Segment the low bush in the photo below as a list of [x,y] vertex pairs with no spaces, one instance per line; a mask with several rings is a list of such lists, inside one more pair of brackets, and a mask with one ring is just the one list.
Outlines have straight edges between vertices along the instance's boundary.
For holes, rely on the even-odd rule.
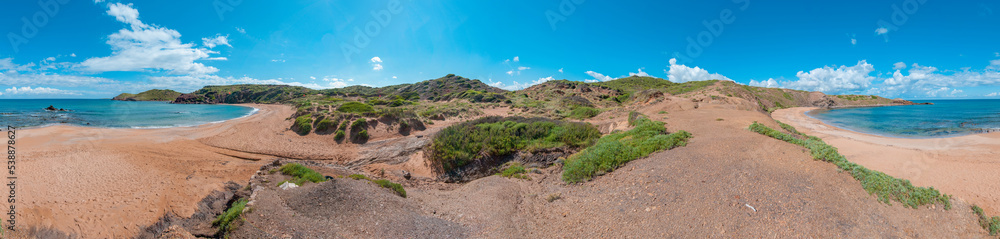
[[368,125],[366,120],[362,118],[358,118],[360,119],[355,120],[350,126],[352,130],[362,129],[363,128],[367,128]]
[[592,118],[598,115],[601,111],[598,109],[591,107],[581,106],[573,109],[570,113],[568,117],[570,118],[582,120]]
[[641,158],[658,151],[671,149],[676,147],[685,146],[692,135],[684,130],[669,135],[663,122],[653,121],[644,117],[636,117],[633,123],[637,126],[629,131],[613,133],[603,137],[595,144],[574,155],[570,156],[566,161],[563,168],[563,180],[569,183],[575,183],[590,180],[595,176],[610,172],[630,161]]
[[508,155],[521,150],[533,150],[566,146],[577,148],[591,145],[601,136],[596,127],[586,123],[559,121],[543,118],[504,117],[494,116],[465,122],[442,129],[435,137],[432,142],[430,156],[433,161],[441,164],[446,173],[472,162],[489,157],[496,157]]
[[369,139],[369,135],[367,131],[368,130],[361,130],[360,133],[359,131],[355,137],[355,140],[360,141],[366,141]]
[[305,135],[309,134],[312,130],[312,124],[313,120],[311,114],[307,115],[300,116],[296,118],[292,128],[295,132],[301,135]]
[[398,195],[405,198],[407,194],[405,190],[401,184],[395,183],[385,179],[373,180],[364,175],[358,174],[353,174],[348,176],[350,178],[356,180],[366,180],[375,183],[381,187],[391,189]]
[[995,235],[1000,234],[1000,216],[987,217],[984,212],[983,209],[973,204],[972,208],[974,212],[978,217],[980,226],[987,230],[991,236]]
[[[892,177],[884,173],[866,168],[848,161],[836,148],[827,144],[819,138],[798,133],[801,138],[775,130],[759,123],[755,122],[748,128],[752,131],[780,140],[805,147],[809,149],[814,159],[832,163],[842,170],[848,172],[857,180],[868,193],[876,195],[880,201],[891,205],[891,201],[897,201],[907,207],[916,208],[923,205],[942,203],[947,210],[951,208],[950,196],[942,193],[933,188],[915,187],[909,181]],[[799,132],[792,127],[782,123],[782,127],[791,132]]]
[[406,198],[406,192],[402,185],[397,183],[394,183],[388,180],[382,179],[378,180],[371,181],[373,182],[384,188],[392,189],[394,191],[400,196],[404,198]]
[[352,101],[353,102],[347,102],[343,104],[339,107],[338,106],[337,111],[348,113],[364,113],[373,112],[374,108],[370,105],[364,103]]
[[231,205],[231,207],[221,214],[214,220],[212,222],[212,226],[218,226],[219,232],[224,234],[237,228],[232,224],[236,219],[240,217],[245,207],[248,202],[247,199],[239,199]]
[[320,121],[316,126],[316,131],[319,132],[324,132],[336,126],[339,122],[334,122],[328,118]]
[[334,138],[336,141],[340,141],[344,139],[346,135],[345,131],[343,130],[337,130],[335,134]]
[[499,173],[500,176],[508,178],[516,178],[530,180],[524,173],[528,171],[519,163],[515,162],[510,164]]
[[291,181],[297,184],[303,183],[306,181],[317,183],[326,181],[325,177],[311,169],[300,164],[295,163],[285,164],[279,170],[284,174],[294,177]]
[[339,125],[338,130],[342,130],[340,131],[346,130],[350,123],[349,119],[344,121],[340,123],[342,124]]

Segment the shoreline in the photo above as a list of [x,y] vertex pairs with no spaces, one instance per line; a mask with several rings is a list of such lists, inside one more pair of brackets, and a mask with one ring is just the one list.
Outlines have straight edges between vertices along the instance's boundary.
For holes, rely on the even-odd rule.
[[938,138],[901,138],[877,135],[854,131],[827,124],[821,120],[812,117],[806,113],[820,108],[810,107],[799,107],[775,111],[771,116],[775,119],[791,125],[801,132],[818,137],[835,147],[851,161],[872,169],[880,171],[895,177],[909,180],[916,186],[937,188],[943,193],[951,195],[981,207],[992,215],[1000,214],[1000,181],[996,180],[996,175],[1000,175],[1000,133],[987,133]]
[[35,126],[20,127],[19,130],[29,130],[42,129],[50,127],[56,127],[60,126],[85,128],[94,129],[134,129],[139,130],[160,129],[183,128],[189,128],[222,123],[245,118],[255,115],[260,111],[260,108],[251,106],[249,105],[259,105],[257,104],[217,104],[220,105],[227,105],[251,108],[252,110],[248,113],[239,117],[218,121],[208,122],[195,125],[185,125],[163,126],[135,127],[130,127],[126,128],[122,127],[107,127],[95,126],[79,125],[67,123],[53,123]]
[[[242,135],[218,136],[236,132],[252,132],[265,131],[272,136],[268,140],[284,140],[278,135],[285,130],[285,120],[291,107],[284,105],[236,104],[240,106],[258,109],[252,114],[219,122],[194,126],[151,129],[121,128],[104,128],[69,125],[53,125],[45,127],[18,130],[18,198],[16,202],[18,225],[18,232],[28,232],[32,226],[40,230],[52,230],[84,238],[112,238],[131,237],[166,214],[188,217],[198,208],[197,203],[213,191],[221,189],[227,181],[243,183],[271,157],[256,153],[230,150],[223,146],[242,144],[253,139]],[[10,203],[5,200],[0,206],[9,207]]]
[[[969,133],[961,134],[957,134],[941,136],[923,136],[905,137],[890,135],[886,135],[856,130],[845,127],[838,126],[824,122],[823,123],[822,119],[817,118],[810,113],[820,110],[832,110],[827,108],[806,107],[804,108],[811,108],[803,113],[810,118],[821,122],[825,125],[852,132],[860,134],[867,135],[875,137],[880,137],[896,139],[938,139],[959,137],[977,135],[981,134],[985,134],[1000,133],[1000,131],[988,132],[980,132],[970,131]],[[878,106],[881,107],[893,107],[891,106]],[[860,108],[868,108],[866,107],[857,107]],[[900,106],[905,106],[903,105],[897,105]]]

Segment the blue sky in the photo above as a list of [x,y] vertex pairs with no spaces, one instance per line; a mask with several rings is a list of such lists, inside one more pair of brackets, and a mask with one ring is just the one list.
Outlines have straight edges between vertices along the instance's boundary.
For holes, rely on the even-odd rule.
[[948,98],[1000,98],[1000,12],[1000,1],[938,1],[918,0],[821,2],[737,0],[715,1],[603,1],[599,0],[509,1],[312,1],[294,0],[275,3],[235,0],[121,1],[104,0],[8,1],[0,12],[0,32],[5,36],[0,44],[0,98],[109,98],[120,93],[165,88],[188,92],[213,84],[290,84],[319,89],[358,85],[382,86],[433,79],[453,73],[507,89],[517,89],[553,79],[601,81],[637,74],[679,81],[722,79],[758,86],[790,88],[838,94],[872,94],[913,99]]

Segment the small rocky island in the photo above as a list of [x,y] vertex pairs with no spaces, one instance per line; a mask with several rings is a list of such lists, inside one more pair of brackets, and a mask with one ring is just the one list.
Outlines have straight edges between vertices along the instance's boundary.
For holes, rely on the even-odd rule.
[[48,111],[54,111],[63,112],[70,111],[65,109],[60,108],[56,108],[52,105],[44,109]]

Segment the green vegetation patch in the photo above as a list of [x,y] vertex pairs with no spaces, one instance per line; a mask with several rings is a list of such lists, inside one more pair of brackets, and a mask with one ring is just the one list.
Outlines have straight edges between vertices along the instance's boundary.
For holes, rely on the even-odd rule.
[[391,189],[398,195],[405,198],[407,195],[405,190],[401,184],[395,183],[385,179],[373,180],[364,175],[360,174],[353,174],[348,176],[350,178],[356,180],[366,180],[375,183],[381,187]]
[[280,170],[283,174],[288,175],[293,177],[293,180],[288,180],[300,185],[306,181],[317,183],[326,181],[325,177],[317,172],[311,169],[300,164],[294,163],[289,163],[291,164],[286,164],[281,167]]
[[436,135],[431,146],[431,159],[442,165],[445,171],[449,172],[471,162],[489,157],[497,157],[511,154],[521,150],[529,151],[566,146],[576,148],[589,146],[601,136],[597,128],[587,123],[559,121],[543,118],[505,117],[492,116],[457,124],[444,129]]
[[311,114],[307,114],[309,115],[305,115],[297,117],[293,125],[292,130],[301,135],[305,135],[309,134],[312,129],[312,124],[313,120]]
[[569,118],[577,119],[582,120],[592,118],[596,116],[601,113],[601,110],[591,107],[581,106],[573,109],[570,113],[568,117]]
[[636,117],[635,122],[636,127],[628,131],[611,134],[603,137],[594,145],[589,147],[567,159],[563,169],[563,181],[570,183],[575,183],[590,180],[595,176],[610,172],[630,161],[641,158],[658,151],[671,149],[676,147],[685,146],[692,135],[685,131],[668,134],[663,122],[654,121],[644,117]]
[[397,183],[394,183],[388,180],[382,179],[378,179],[380,180],[375,180],[371,181],[373,182],[380,186],[384,188],[392,189],[395,192],[400,196],[404,198],[406,198],[406,192],[402,185]]
[[819,138],[806,135],[799,132],[792,127],[782,124],[782,128],[791,129],[790,132],[796,132],[798,137],[775,130],[759,123],[755,122],[748,128],[752,131],[780,140],[802,146],[809,149],[814,159],[832,163],[842,170],[848,172],[857,180],[868,193],[876,195],[880,201],[891,205],[891,201],[897,201],[907,207],[916,208],[923,205],[942,203],[947,210],[951,208],[950,196],[942,193],[932,187],[931,188],[915,187],[909,181],[892,177],[884,173],[866,168],[848,161],[843,155],[839,154],[836,148],[827,144]]
[[516,162],[512,162],[507,164],[506,168],[501,171],[498,175],[508,178],[515,178],[529,180],[531,179],[528,176],[524,175],[527,171],[520,163]]
[[247,199],[239,199],[231,205],[231,207],[221,214],[214,220],[213,219],[212,225],[218,227],[220,233],[225,233],[236,229],[236,227],[232,224],[236,219],[240,217],[248,201]]
[[319,132],[323,132],[334,128],[340,122],[332,121],[331,119],[327,118],[320,121],[319,122],[316,126],[316,131]]
[[995,235],[1000,234],[1000,216],[987,217],[984,213],[982,208],[981,208],[973,204],[972,208],[974,212],[978,217],[980,226],[987,230],[991,236]]
[[123,93],[113,98],[115,100],[124,100],[147,101],[173,101],[182,94],[178,92],[171,90],[166,90],[154,89],[150,90],[136,94]]
[[370,105],[359,102],[354,101],[350,102],[347,102],[338,107],[336,111],[347,113],[363,113],[374,112],[374,108]]

